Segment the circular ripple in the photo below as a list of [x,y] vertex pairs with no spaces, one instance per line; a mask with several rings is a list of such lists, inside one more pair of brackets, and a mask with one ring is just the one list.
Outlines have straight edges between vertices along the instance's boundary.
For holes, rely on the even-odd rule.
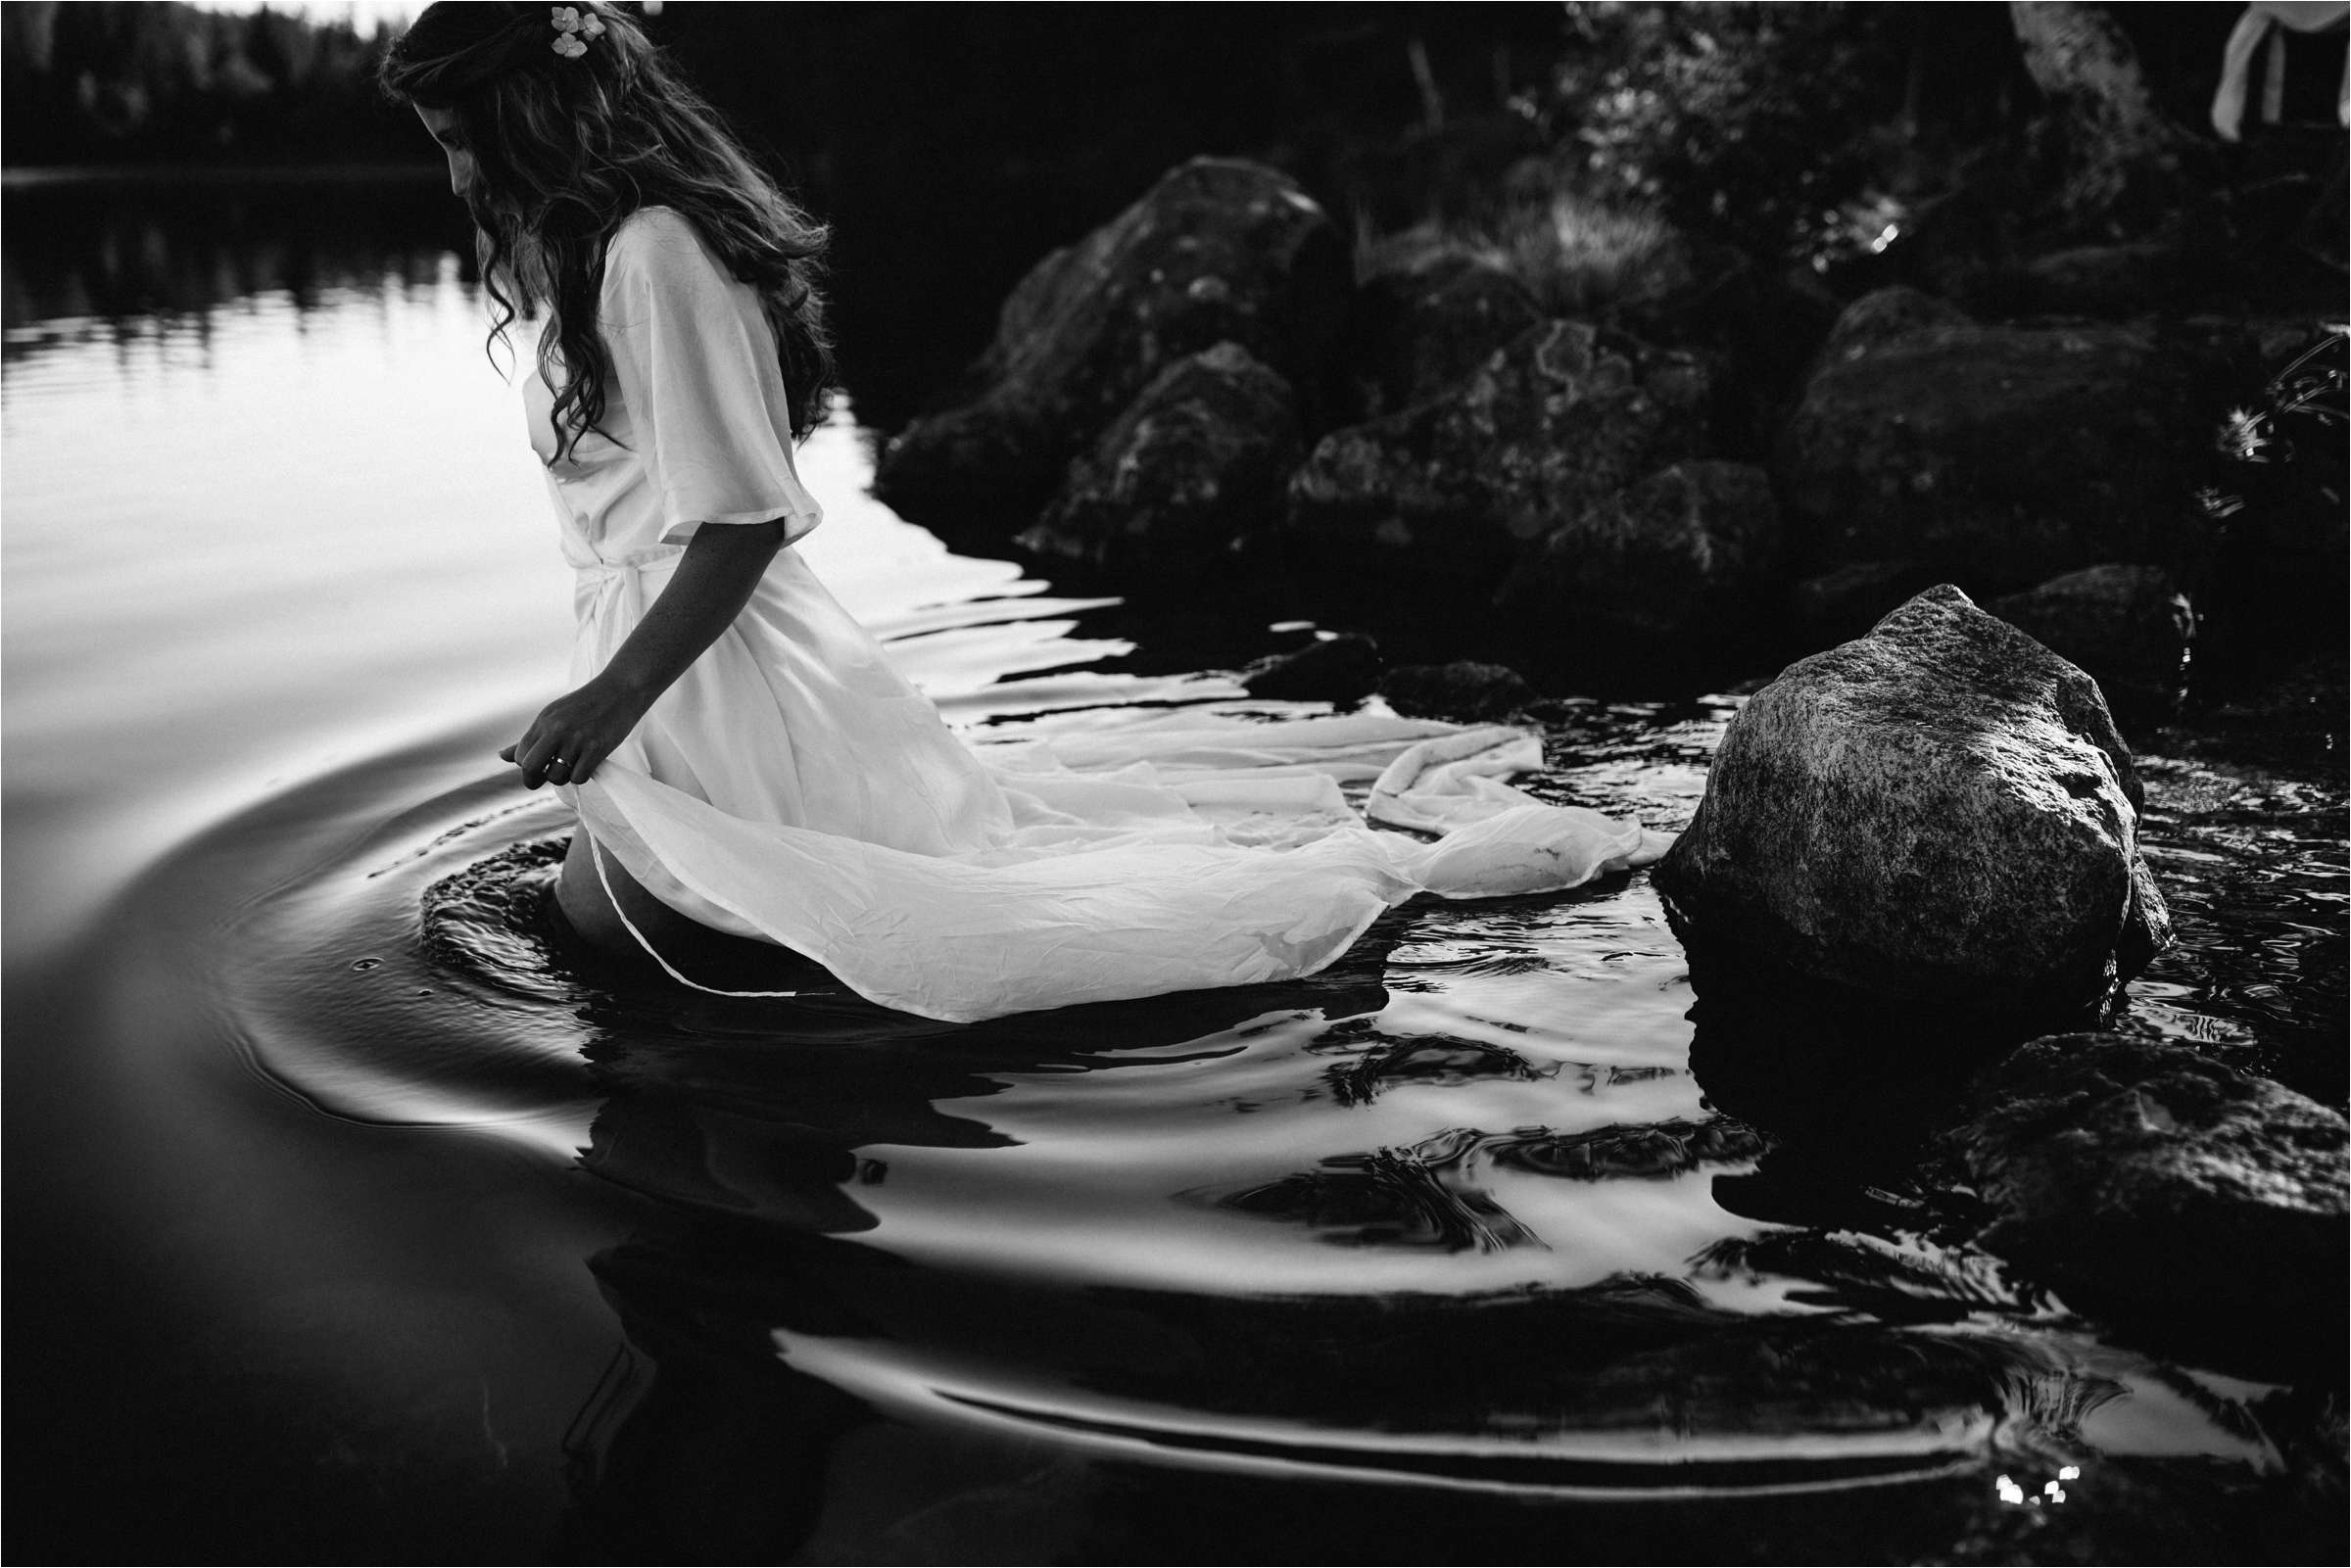
[[[232,848],[304,845],[297,866],[242,869],[257,891],[223,925],[214,953],[218,994],[256,1071],[328,1115],[376,1125],[467,1127],[569,1163],[653,1206],[637,1240],[591,1262],[627,1324],[681,1322],[907,1416],[1161,1463],[1547,1496],[1783,1493],[1923,1480],[2041,1441],[2035,1402],[2107,1397],[2112,1365],[2034,1328],[2059,1319],[1976,1258],[1908,1236],[1803,1232],[1739,1215],[1715,1201],[1765,1150],[1751,1132],[1711,1115],[1688,1069],[1687,974],[1642,877],[1557,898],[1406,906],[1330,970],[1308,979],[951,1025],[883,1010],[811,973],[798,998],[734,1001],[600,965],[571,944],[551,897],[569,825],[561,808],[452,756],[399,769],[378,761],[264,800],[158,874],[188,898]],[[382,798],[385,777],[429,784],[405,810]]]

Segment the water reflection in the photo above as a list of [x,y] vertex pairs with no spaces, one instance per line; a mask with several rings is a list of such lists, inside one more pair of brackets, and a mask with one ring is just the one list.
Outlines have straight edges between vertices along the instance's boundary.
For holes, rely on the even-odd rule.
[[[2060,1557],[2308,1539],[2327,1510],[2280,1488],[2339,1468],[2340,1404],[2106,1344],[2075,1314],[1943,1233],[1917,1195],[1794,1162],[1765,1136],[1826,1106],[1851,1121],[1866,1059],[1779,1073],[1751,1028],[1697,1020],[1684,959],[1641,877],[1565,897],[1397,910],[1339,966],[1307,981],[953,1027],[882,1012],[812,973],[792,1004],[741,1004],[583,964],[546,915],[560,807],[518,791],[491,755],[560,675],[569,605],[509,392],[480,361],[480,310],[429,189],[407,198],[140,193],[116,219],[8,195],[7,826],[13,1297],[45,1354],[18,1414],[52,1530],[92,1554],[535,1556],[551,1544],[587,1560],[1145,1560],[1809,1556],[1923,1558],[2010,1545],[1993,1477],[2035,1486],[2073,1465]],[[829,522],[805,546],[827,580],[961,724],[1082,730],[1140,706],[1238,697],[1176,633],[944,548],[869,501],[869,449],[844,416],[805,451]],[[2265,918],[2192,947],[2147,1001],[2264,1048],[2325,1006],[2301,1001],[2336,793],[2308,808],[2206,797],[2170,836],[2194,883],[2180,906]],[[1679,825],[1733,705],[1567,702],[1550,709],[1545,794]]]
[[215,312],[257,296],[282,296],[305,313],[353,298],[434,288],[449,278],[451,263],[471,278],[470,227],[435,169],[387,169],[337,182],[150,176],[90,182],[10,183],[5,192],[5,224],[0,226],[0,325],[8,329],[5,356],[13,360],[97,331],[134,338],[156,322],[182,322],[205,344]]

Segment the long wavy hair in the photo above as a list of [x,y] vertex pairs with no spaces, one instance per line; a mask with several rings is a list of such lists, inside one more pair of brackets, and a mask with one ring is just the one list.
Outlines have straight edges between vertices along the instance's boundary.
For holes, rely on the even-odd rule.
[[378,85],[396,103],[451,113],[476,164],[469,196],[482,280],[498,310],[484,348],[493,355],[517,317],[548,307],[552,327],[538,347],[540,369],[557,393],[551,415],[558,460],[603,419],[612,365],[597,330],[606,243],[625,218],[642,208],[664,205],[684,214],[732,276],[755,286],[776,342],[795,438],[802,439],[821,422],[836,368],[820,284],[829,233],[783,193],[630,16],[611,6],[580,4],[575,11],[603,26],[582,51],[557,52],[551,5],[443,1],[426,7],[378,67]]

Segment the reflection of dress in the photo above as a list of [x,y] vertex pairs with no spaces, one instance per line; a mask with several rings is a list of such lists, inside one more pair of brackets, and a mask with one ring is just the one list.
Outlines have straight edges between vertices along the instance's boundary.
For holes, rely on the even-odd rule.
[[[1664,840],[1588,811],[1539,806],[1499,779],[1541,760],[1531,736],[1367,715],[1272,724],[1178,714],[1053,741],[967,747],[818,582],[796,550],[782,549],[739,618],[659,699],[590,783],[566,791],[595,841],[666,905],[711,927],[779,942],[822,962],[853,989],[888,1006],[958,1022],[1080,1002],[1291,977],[1318,970],[1346,949],[1381,910],[1423,889],[1455,896],[1559,888],[1656,857]],[[628,218],[610,244],[600,308],[612,364],[603,428],[548,472],[566,557],[577,573],[574,682],[600,671],[654,599],[697,526],[788,518],[792,540],[817,526],[822,511],[797,479],[772,335],[751,288],[727,276],[681,215],[656,207]],[[1339,784],[1375,780],[1373,815],[1447,835],[1433,844],[1367,828],[1344,803]],[[533,445],[544,461],[552,451],[549,389],[534,370],[524,385]]]

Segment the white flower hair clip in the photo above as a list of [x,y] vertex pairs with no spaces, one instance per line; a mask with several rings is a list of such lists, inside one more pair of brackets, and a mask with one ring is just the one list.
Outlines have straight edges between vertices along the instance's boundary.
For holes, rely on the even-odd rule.
[[575,6],[555,6],[552,9],[552,23],[556,34],[552,43],[554,52],[565,59],[577,59],[587,53],[587,42],[602,35],[606,27],[592,9],[584,18]]

